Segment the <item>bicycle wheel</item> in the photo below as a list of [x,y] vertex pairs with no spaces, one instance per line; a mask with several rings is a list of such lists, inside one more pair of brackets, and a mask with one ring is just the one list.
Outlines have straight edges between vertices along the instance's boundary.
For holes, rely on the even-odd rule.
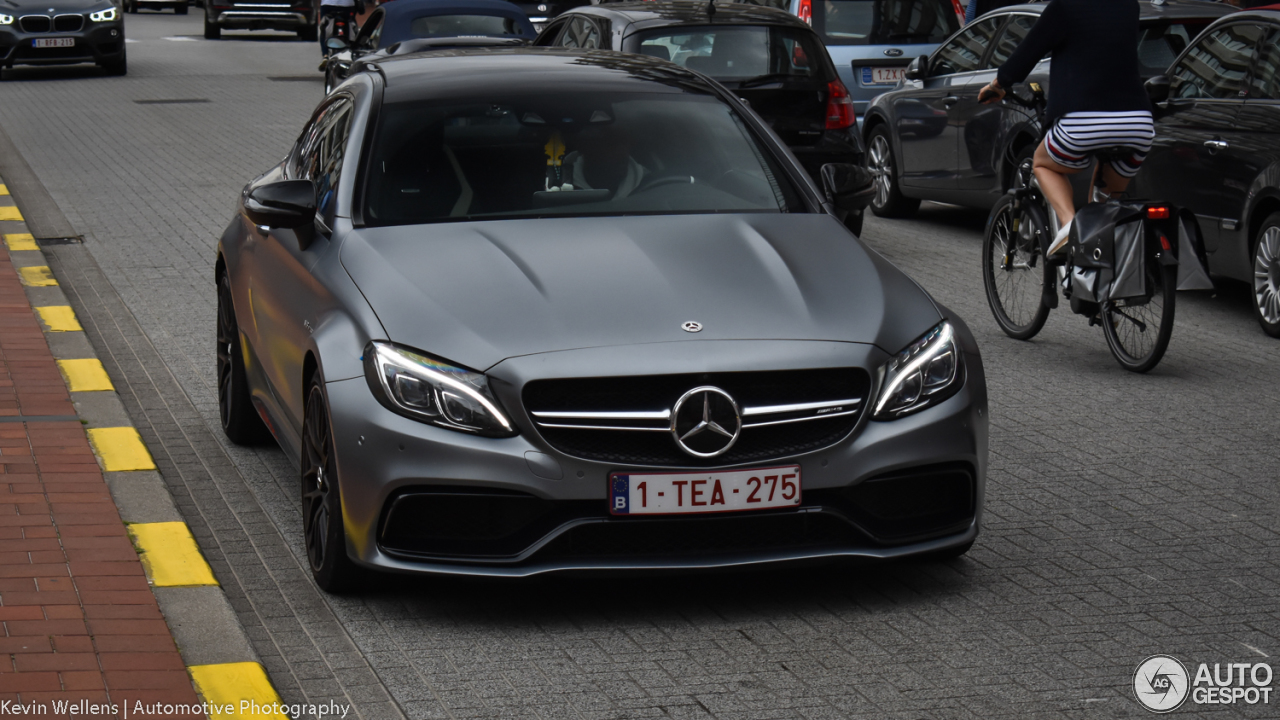
[[1174,320],[1177,276],[1175,267],[1167,267],[1150,260],[1146,276],[1153,289],[1150,299],[1123,300],[1104,303],[1102,323],[1108,346],[1120,365],[1129,371],[1141,373],[1147,372],[1158,364],[1166,350],[1170,339]]
[[1004,332],[1015,339],[1026,340],[1036,335],[1046,322],[1050,309],[1045,296],[1052,291],[1053,271],[1043,256],[1037,232],[1045,232],[1044,214],[1034,203],[1024,202],[1019,210],[1015,212],[1012,195],[1005,195],[993,208],[985,235],[983,249],[984,266],[983,271],[986,294],[995,319]]

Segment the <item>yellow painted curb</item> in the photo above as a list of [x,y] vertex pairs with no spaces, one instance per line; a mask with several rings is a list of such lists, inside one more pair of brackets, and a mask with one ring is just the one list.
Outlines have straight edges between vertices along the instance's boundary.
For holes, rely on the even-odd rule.
[[43,306],[34,308],[39,314],[41,319],[51,332],[70,332],[83,330],[70,306]]
[[201,554],[186,524],[182,522],[162,522],[158,523],[136,523],[128,525],[127,529],[139,551],[141,562],[155,587],[180,587],[218,585],[211,569]]
[[[243,719],[264,720],[268,718],[288,720],[288,716],[281,710],[280,699],[261,665],[255,662],[221,664],[192,666],[188,668],[196,687],[210,707],[209,717],[215,720]],[[232,708],[229,712],[223,712],[228,706]]]
[[111,428],[91,428],[87,430],[91,445],[102,462],[103,469],[108,472],[121,471],[150,470],[156,469],[156,465],[135,428],[131,427],[113,427]]
[[0,184],[0,195],[9,195],[9,192],[6,185],[4,184]]
[[39,250],[38,246],[30,233],[13,233],[4,235],[4,240],[7,246],[10,251],[18,251]]
[[86,359],[76,359],[56,360],[71,392],[113,391],[114,387],[100,360],[93,358]]
[[19,210],[16,206],[0,206],[0,221],[23,221],[24,219]]
[[48,266],[32,266],[27,267],[18,268],[20,279],[23,285],[34,287],[39,287],[54,286],[58,285],[57,281],[53,277]]

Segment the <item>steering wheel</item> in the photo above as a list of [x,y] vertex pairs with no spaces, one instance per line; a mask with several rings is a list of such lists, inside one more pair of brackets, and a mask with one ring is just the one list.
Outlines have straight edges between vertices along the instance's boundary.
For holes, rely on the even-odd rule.
[[677,184],[695,184],[695,178],[690,175],[665,175],[646,182],[634,192],[641,193],[663,186]]

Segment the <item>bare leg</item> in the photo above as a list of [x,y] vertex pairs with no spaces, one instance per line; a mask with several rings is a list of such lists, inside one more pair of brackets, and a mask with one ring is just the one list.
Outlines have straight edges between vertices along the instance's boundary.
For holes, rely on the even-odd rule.
[[1102,190],[1112,197],[1125,191],[1130,183],[1131,179],[1123,176],[1116,172],[1110,163],[1101,164]]
[[1064,227],[1075,215],[1072,186],[1066,176],[1080,172],[1080,170],[1065,167],[1057,163],[1042,142],[1036,150],[1033,161],[1033,170],[1042,192],[1053,208],[1058,217],[1060,227]]

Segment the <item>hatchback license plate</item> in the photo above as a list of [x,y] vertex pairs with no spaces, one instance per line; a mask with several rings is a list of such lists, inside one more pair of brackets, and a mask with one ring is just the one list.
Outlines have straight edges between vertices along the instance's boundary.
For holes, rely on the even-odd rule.
[[863,85],[886,85],[898,83],[904,76],[905,68],[901,67],[862,67],[861,72]]
[[615,515],[648,514],[691,514],[755,510],[799,506],[801,497],[799,465],[779,467],[712,472],[658,473],[616,473],[610,475],[610,512]]
[[42,38],[33,40],[33,46],[36,48],[54,48],[75,47],[75,38]]

